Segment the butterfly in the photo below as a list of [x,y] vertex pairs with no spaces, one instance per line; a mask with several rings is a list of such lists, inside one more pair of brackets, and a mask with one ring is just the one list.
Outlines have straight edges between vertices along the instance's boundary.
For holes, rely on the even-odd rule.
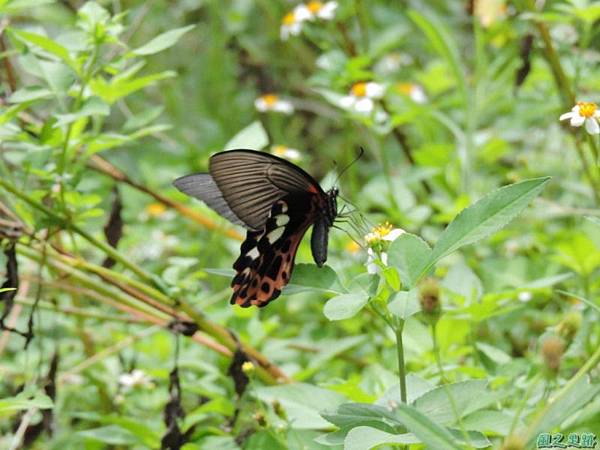
[[255,306],[262,307],[279,297],[282,289],[290,280],[298,247],[306,231],[312,224],[311,249],[314,261],[320,268],[326,262],[329,230],[338,215],[337,204],[338,188],[325,192],[314,178],[299,167],[286,160],[270,154],[252,150],[238,149],[216,153],[209,159],[209,173],[192,174],[176,179],[172,184],[182,192],[200,200],[226,219],[247,229],[246,237],[241,245],[240,254],[233,266],[236,273],[231,283],[233,292],[230,303],[244,307]]

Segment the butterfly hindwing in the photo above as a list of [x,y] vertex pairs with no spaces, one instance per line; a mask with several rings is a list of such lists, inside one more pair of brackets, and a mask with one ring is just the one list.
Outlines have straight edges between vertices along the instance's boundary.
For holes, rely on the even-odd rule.
[[293,269],[294,261],[298,246],[302,238],[310,224],[314,211],[313,195],[307,194],[302,202],[297,194],[288,196],[274,203],[262,231],[248,231],[246,239],[242,244],[240,257],[236,261],[233,266],[237,273],[232,282],[233,292],[231,303],[244,307],[253,306],[264,306],[279,296],[283,287],[288,283]]

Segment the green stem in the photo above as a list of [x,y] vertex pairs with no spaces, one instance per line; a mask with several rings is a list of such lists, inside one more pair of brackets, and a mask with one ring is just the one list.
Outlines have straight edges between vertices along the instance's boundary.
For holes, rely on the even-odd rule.
[[396,342],[398,365],[398,372],[400,392],[400,396],[402,403],[407,403],[406,378],[405,362],[404,357],[403,339],[402,334],[405,322],[403,319],[399,319],[394,329],[395,334],[396,338]]
[[441,359],[438,342],[437,340],[436,327],[437,322],[431,324],[431,330],[433,346],[433,350],[440,377],[440,381],[448,398],[451,407],[457,423],[465,441],[469,448],[473,448],[473,446],[469,436],[462,422],[461,416],[460,416],[456,402],[447,384],[446,378]]
[[533,437],[533,433],[544,418],[545,416],[552,407],[563,398],[569,395],[574,386],[591,370],[597,367],[600,362],[600,345],[590,358],[567,383],[562,388],[551,401],[547,403],[543,410],[539,412],[528,428],[525,434],[525,437],[528,442]]

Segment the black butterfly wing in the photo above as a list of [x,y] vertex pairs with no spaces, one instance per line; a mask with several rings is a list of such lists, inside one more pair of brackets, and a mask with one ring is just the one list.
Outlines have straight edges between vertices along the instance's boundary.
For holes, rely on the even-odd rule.
[[243,307],[256,306],[262,307],[279,296],[283,288],[290,280],[298,247],[308,227],[314,222],[319,206],[319,199],[316,194],[305,193],[289,194],[273,204],[264,227],[261,231],[248,231],[246,239],[241,246],[241,254],[234,264],[236,275],[232,281],[233,293],[230,303],[237,304]]
[[299,167],[283,159],[267,153],[241,149],[217,153],[210,158],[209,167],[209,174],[195,174],[182,177],[174,181],[174,185],[181,191],[203,201],[210,207],[232,222],[256,231],[262,229],[273,205],[276,201],[291,193],[311,193],[326,196],[319,185],[312,177]]

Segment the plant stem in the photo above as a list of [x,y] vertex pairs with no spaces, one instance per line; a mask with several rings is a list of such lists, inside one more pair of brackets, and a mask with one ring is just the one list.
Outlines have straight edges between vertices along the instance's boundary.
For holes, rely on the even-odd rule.
[[403,319],[399,319],[396,324],[394,330],[396,338],[396,343],[398,363],[398,370],[400,393],[401,402],[407,404],[406,379],[405,365],[404,354],[403,341],[402,334],[405,322]]
[[445,375],[442,363],[437,339],[436,328],[437,321],[431,325],[431,330],[433,346],[433,350],[440,377],[440,380],[447,396],[456,421],[465,440],[465,443],[471,448],[473,448],[470,438],[462,422],[456,402],[447,384]]

